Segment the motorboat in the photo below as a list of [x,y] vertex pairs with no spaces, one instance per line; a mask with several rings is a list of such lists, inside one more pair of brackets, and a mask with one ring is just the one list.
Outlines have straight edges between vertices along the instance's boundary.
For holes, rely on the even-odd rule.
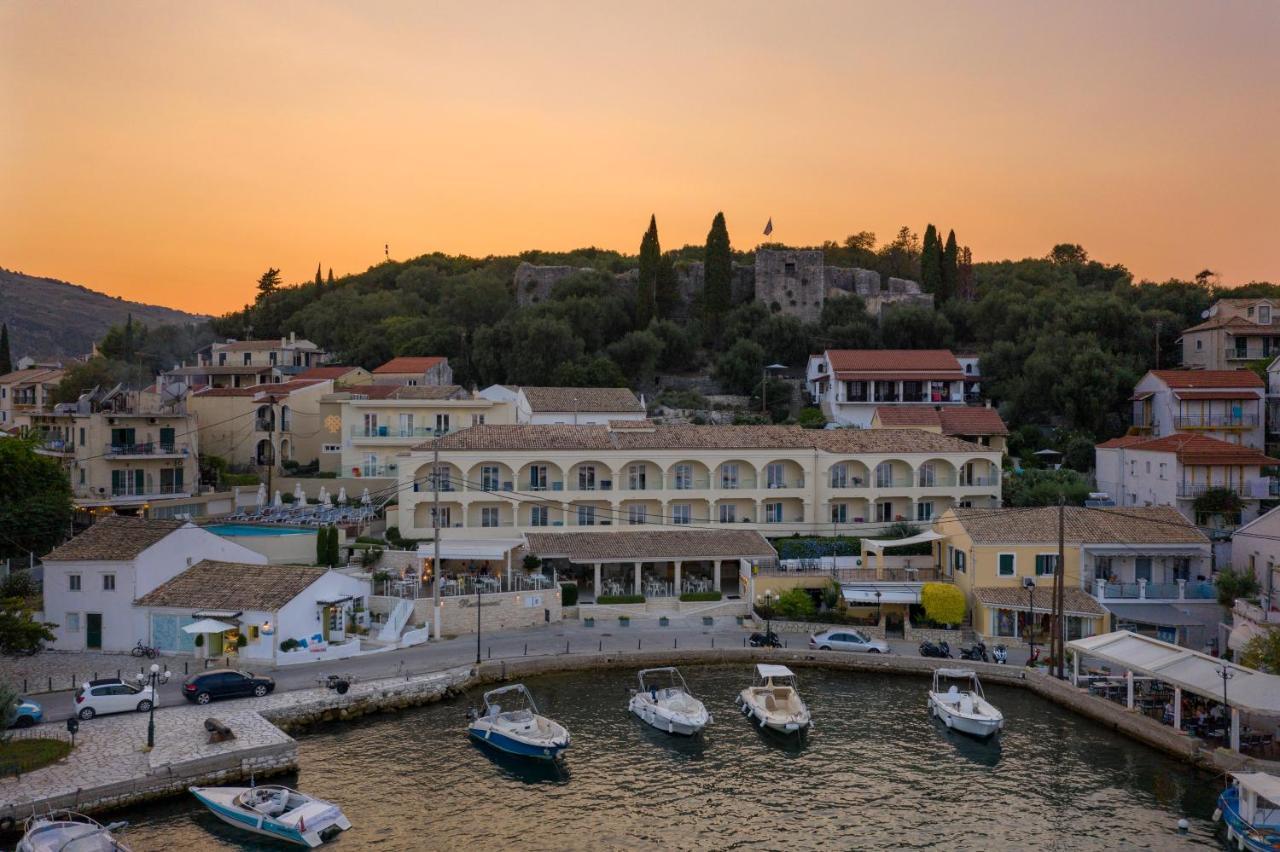
[[785,666],[773,664],[757,664],[754,683],[740,693],[737,701],[744,715],[751,717],[760,727],[786,734],[803,733],[811,726],[810,712],[797,691],[797,676]]
[[1280,777],[1260,772],[1234,772],[1229,774],[1231,780],[1229,785],[1219,796],[1213,818],[1215,822],[1225,823],[1229,845],[1233,843],[1238,849],[1256,852],[1280,850]]
[[1002,713],[986,700],[977,674],[973,670],[941,668],[934,670],[932,688],[927,695],[931,713],[942,720],[948,728],[978,737],[990,737],[1002,729],[1004,722]]
[[280,785],[262,785],[246,787],[188,787],[189,791],[219,819],[237,828],[309,848],[318,847],[352,826],[337,805]]
[[645,722],[657,729],[672,734],[691,736],[700,733],[712,719],[704,704],[692,695],[678,669],[673,666],[641,670],[638,674],[639,688],[633,691],[629,704],[629,710]]
[[129,847],[113,837],[113,833],[121,830],[128,824],[124,821],[114,822],[104,825],[87,816],[70,811],[54,811],[47,814],[28,818],[24,825],[24,834],[17,846],[17,852],[106,852],[129,852]]
[[474,739],[506,753],[527,758],[557,760],[570,745],[570,733],[560,724],[538,713],[533,697],[524,685],[518,683],[486,692],[483,697],[483,707],[469,712],[470,722],[467,733]]

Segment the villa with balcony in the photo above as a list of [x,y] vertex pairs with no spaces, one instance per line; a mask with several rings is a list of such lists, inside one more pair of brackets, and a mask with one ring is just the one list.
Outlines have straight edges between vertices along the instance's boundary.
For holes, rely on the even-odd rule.
[[1133,410],[1131,434],[1147,437],[1161,437],[1177,434],[1196,434],[1259,449],[1264,447],[1266,386],[1254,371],[1243,369],[1222,370],[1151,370],[1136,384],[1132,398]]
[[1212,371],[1245,368],[1249,362],[1264,359],[1270,360],[1280,354],[1280,322],[1276,322],[1277,301],[1266,298],[1248,298],[1244,299],[1220,299],[1209,308],[1205,321],[1183,331],[1180,339],[1182,348],[1182,363],[1185,368]]
[[32,415],[50,411],[52,393],[64,375],[64,370],[59,367],[34,366],[26,369],[20,369],[0,376],[0,428],[22,428],[30,425]]
[[828,350],[810,357],[806,370],[806,391],[813,404],[818,405],[829,420],[843,426],[870,428],[877,409],[886,406],[907,406],[931,409],[942,406],[964,405],[976,387],[954,354],[946,350]]
[[305,464],[317,459],[322,445],[328,438],[326,420],[319,409],[320,400],[335,386],[333,380],[321,378],[308,379],[298,378],[290,381],[241,387],[205,387],[191,394],[185,405],[197,419],[202,449],[206,454],[218,456],[237,466],[280,466],[284,461],[295,460]]

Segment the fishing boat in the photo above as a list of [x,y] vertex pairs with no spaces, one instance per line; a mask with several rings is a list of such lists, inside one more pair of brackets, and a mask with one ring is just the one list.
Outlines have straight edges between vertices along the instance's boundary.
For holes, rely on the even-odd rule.
[[312,848],[320,846],[352,826],[339,807],[331,803],[280,785],[263,785],[246,787],[188,787],[189,791],[219,819],[238,828],[294,844]]
[[484,693],[482,708],[470,711],[468,733],[475,740],[512,755],[536,759],[557,760],[570,745],[570,733],[560,724],[538,713],[533,697],[523,684],[513,684]]
[[1225,824],[1229,843],[1249,852],[1275,852],[1280,849],[1280,777],[1260,772],[1230,772],[1231,783],[1219,796],[1213,818],[1215,822],[1221,821]]
[[672,734],[691,736],[700,733],[712,719],[704,704],[692,695],[678,669],[673,666],[641,670],[638,674],[639,688],[633,691],[629,703],[629,710],[642,720],[657,729]]
[[24,823],[24,834],[17,846],[17,852],[106,852],[129,852],[129,848],[111,834],[121,830],[128,824],[124,821],[114,822],[104,825],[87,816],[70,811],[54,811],[44,815],[31,817]]
[[[1003,728],[1004,721],[1002,713],[986,700],[977,673],[971,670],[940,668],[934,671],[932,688],[928,694],[928,704],[931,713],[942,720],[948,728],[981,738],[990,737]],[[965,689],[954,681],[961,681]]]
[[786,734],[803,734],[811,725],[810,714],[797,689],[797,676],[785,666],[773,664],[757,664],[755,682],[740,693],[737,701],[744,715],[751,717],[762,728]]

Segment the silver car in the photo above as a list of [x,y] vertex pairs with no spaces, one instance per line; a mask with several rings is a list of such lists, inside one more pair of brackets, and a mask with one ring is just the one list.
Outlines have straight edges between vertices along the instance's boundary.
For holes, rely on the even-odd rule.
[[809,648],[819,650],[854,651],[873,653],[889,653],[890,649],[885,641],[873,638],[861,630],[850,628],[839,628],[812,635],[809,641]]

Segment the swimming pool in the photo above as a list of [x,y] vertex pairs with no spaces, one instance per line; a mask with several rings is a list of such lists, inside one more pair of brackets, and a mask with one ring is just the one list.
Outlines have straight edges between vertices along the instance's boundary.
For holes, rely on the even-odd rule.
[[220,523],[203,527],[208,531],[226,537],[252,537],[315,534],[315,529],[281,526],[228,523]]

